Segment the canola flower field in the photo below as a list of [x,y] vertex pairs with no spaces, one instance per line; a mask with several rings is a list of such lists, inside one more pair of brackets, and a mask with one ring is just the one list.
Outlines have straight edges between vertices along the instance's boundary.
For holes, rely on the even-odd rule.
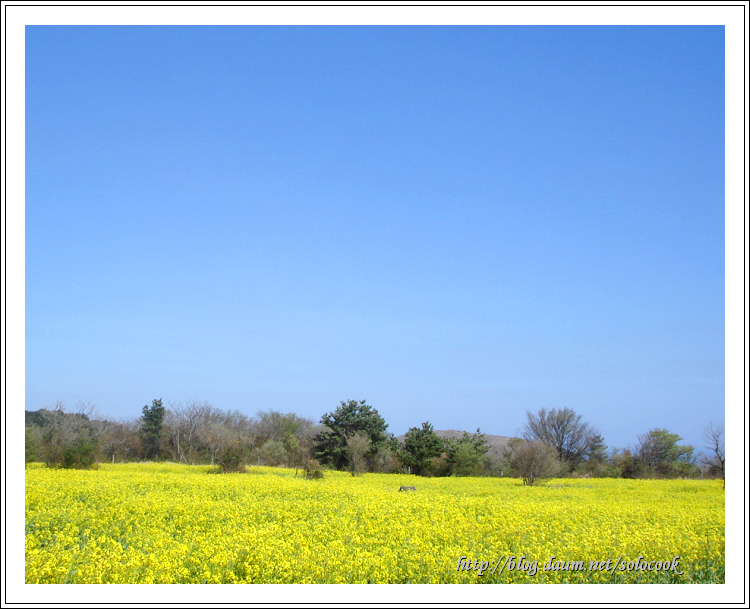
[[[366,474],[355,478],[344,472],[327,472],[321,480],[308,480],[289,469],[252,467],[245,474],[213,474],[208,466],[153,463],[104,465],[94,471],[54,470],[32,463],[26,470],[25,583],[724,583],[724,492],[719,481],[679,480],[559,479],[528,488],[515,478],[424,478],[392,474]],[[589,571],[589,561],[671,561],[679,555],[679,569]],[[483,571],[457,569],[462,558],[493,563],[511,556],[538,564],[533,575],[530,569]],[[560,564],[582,560],[586,570],[542,569],[550,559]],[[417,492],[398,492],[400,485],[417,486]]]

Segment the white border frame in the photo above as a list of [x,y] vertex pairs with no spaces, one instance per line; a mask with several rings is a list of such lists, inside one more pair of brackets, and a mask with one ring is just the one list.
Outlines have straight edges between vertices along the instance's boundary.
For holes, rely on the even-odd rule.
[[[747,148],[747,2],[730,2],[719,5],[692,3],[612,3],[584,6],[562,3],[478,3],[467,7],[444,3],[357,3],[323,6],[313,3],[293,7],[287,3],[228,3],[228,7],[194,3],[106,3],[81,5],[3,2],[5,36],[3,48],[3,128],[8,146],[3,148],[3,237],[8,239],[3,254],[3,324],[5,337],[3,367],[5,433],[3,498],[5,557],[2,573],[5,601],[12,603],[119,603],[300,603],[457,603],[544,603],[667,603],[686,604],[747,603],[746,562],[747,540],[746,481],[747,395],[745,391],[747,328],[743,325],[747,315],[746,268]],[[652,24],[724,25],[726,45],[726,343],[726,443],[729,463],[726,496],[726,584],[698,586],[622,585],[456,586],[371,586],[366,590],[346,585],[167,586],[111,585],[24,585],[24,467],[18,456],[23,415],[25,369],[24,332],[24,26],[34,24],[143,24],[276,24],[467,25],[472,24],[541,25]]]

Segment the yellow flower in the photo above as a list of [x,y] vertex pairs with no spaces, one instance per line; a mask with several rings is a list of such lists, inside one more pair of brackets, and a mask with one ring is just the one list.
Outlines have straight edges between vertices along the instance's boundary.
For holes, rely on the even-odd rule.
[[[707,481],[595,480],[564,479],[545,486],[524,488],[516,479],[458,478],[418,479],[412,476],[367,474],[355,479],[343,472],[328,472],[323,480],[310,481],[294,476],[294,470],[254,467],[249,475],[209,475],[207,467],[159,463],[108,465],[91,472],[29,468],[26,473],[26,583],[365,583],[588,582],[724,582],[724,495],[720,487]],[[537,563],[536,573],[523,569],[456,570],[460,557],[492,563],[509,558]],[[634,561],[669,561],[680,555],[680,576],[669,570],[626,570]],[[561,561],[583,561],[583,571],[544,569],[550,558]],[[625,570],[589,570],[589,562],[619,559]],[[418,486],[418,493],[397,493],[401,485]]]

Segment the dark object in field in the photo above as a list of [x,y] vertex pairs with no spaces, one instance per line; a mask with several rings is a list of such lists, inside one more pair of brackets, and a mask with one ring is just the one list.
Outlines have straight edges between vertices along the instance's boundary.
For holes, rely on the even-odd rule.
[[416,491],[416,487],[414,486],[401,486],[399,490],[399,492],[404,491]]
[[318,461],[313,459],[309,459],[311,460],[307,460],[303,466],[305,473],[305,479],[319,479],[323,478],[323,473],[320,468],[320,465]]

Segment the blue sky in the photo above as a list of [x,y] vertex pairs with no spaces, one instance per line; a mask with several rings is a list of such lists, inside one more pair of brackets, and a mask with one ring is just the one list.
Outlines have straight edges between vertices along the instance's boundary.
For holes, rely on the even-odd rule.
[[154,397],[174,402],[197,400],[249,414],[273,408],[318,420],[345,399],[368,399],[397,435],[428,420],[438,429],[477,429],[496,435],[519,434],[528,410],[571,407],[601,432],[608,446],[627,447],[654,426],[668,428],[699,448],[704,426],[724,422],[724,212],[724,28],[720,26],[422,26],[388,27],[27,26],[26,31],[26,132],[25,272],[26,410],[89,399],[106,418],[135,418]]

